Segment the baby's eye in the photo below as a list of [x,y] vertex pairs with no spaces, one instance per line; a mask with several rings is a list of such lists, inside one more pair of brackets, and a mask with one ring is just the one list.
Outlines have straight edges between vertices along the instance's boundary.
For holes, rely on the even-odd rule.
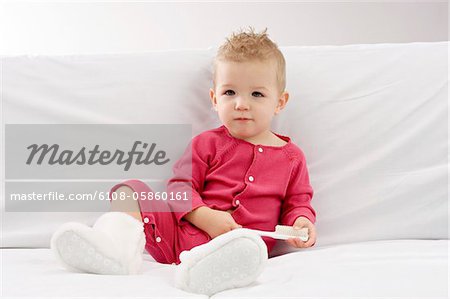
[[258,92],[254,92],[253,91],[252,96],[257,97],[264,97],[264,95],[262,93]]
[[223,93],[228,96],[232,96],[236,93],[232,90],[228,90]]

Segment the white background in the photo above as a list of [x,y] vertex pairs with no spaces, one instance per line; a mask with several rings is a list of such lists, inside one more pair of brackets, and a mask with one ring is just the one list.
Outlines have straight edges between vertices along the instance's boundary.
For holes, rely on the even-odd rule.
[[152,50],[191,48],[204,48],[221,44],[226,36],[240,27],[253,26],[258,30],[268,27],[270,36],[281,46],[302,45],[337,45],[359,43],[380,43],[448,40],[448,1],[333,1],[259,2],[253,1],[243,2],[208,2],[204,1],[190,2],[173,1],[169,2],[79,1],[4,1],[0,5],[0,54],[72,54],[142,52]]

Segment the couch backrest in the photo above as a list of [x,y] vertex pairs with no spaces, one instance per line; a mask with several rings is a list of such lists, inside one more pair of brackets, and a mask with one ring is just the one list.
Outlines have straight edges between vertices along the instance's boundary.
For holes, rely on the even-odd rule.
[[[287,87],[291,97],[286,108],[275,120],[272,130],[291,137],[303,150],[306,156],[312,185],[315,191],[312,203],[317,212],[318,246],[363,241],[394,239],[448,239],[448,183],[447,179],[448,143],[448,103],[447,42],[434,43],[388,44],[281,48],[287,60]],[[112,124],[151,123],[160,124],[187,123],[192,124],[193,135],[220,125],[217,117],[211,109],[208,93],[211,83],[211,62],[216,49],[169,51],[122,55],[55,56],[19,56],[2,58],[2,94],[3,124],[33,123],[99,123]],[[74,220],[92,224],[99,213],[2,213],[3,224],[2,245],[6,247],[48,247],[51,234],[61,223]]]

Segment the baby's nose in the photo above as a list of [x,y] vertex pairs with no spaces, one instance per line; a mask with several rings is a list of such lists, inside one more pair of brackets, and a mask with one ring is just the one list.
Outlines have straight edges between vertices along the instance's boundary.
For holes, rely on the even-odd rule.
[[236,99],[235,109],[236,108],[238,110],[247,110],[249,109],[249,105],[247,100],[242,98],[238,99]]

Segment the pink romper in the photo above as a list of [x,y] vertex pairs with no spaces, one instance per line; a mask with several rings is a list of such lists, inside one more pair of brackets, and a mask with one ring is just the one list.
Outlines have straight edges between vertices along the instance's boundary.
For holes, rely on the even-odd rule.
[[[188,222],[183,217],[192,210],[201,206],[205,206],[221,211],[234,210],[231,214],[236,222],[246,228],[273,231],[277,224],[292,225],[298,217],[303,216],[315,224],[316,214],[310,203],[313,195],[313,190],[310,184],[305,156],[299,147],[292,143],[289,137],[275,134],[287,142],[284,146],[274,146],[256,145],[232,136],[225,126],[201,133],[192,139],[191,145],[192,151],[182,157],[173,167],[174,175],[167,184],[167,191],[180,191],[188,187],[192,192],[191,208],[185,212],[171,212],[169,205],[166,212],[144,212],[152,210],[147,207],[142,209],[143,201],[139,201],[147,243],[145,248],[159,263],[180,263],[179,254],[183,251],[208,242],[211,238],[207,233]],[[151,188],[140,180],[128,180],[112,187],[111,193],[121,186],[128,186],[136,192],[152,192]],[[184,165],[192,163],[192,176],[187,184],[186,176],[182,174]],[[275,244],[275,240],[264,237],[269,253]],[[144,204],[149,205],[151,201],[146,200]]]

